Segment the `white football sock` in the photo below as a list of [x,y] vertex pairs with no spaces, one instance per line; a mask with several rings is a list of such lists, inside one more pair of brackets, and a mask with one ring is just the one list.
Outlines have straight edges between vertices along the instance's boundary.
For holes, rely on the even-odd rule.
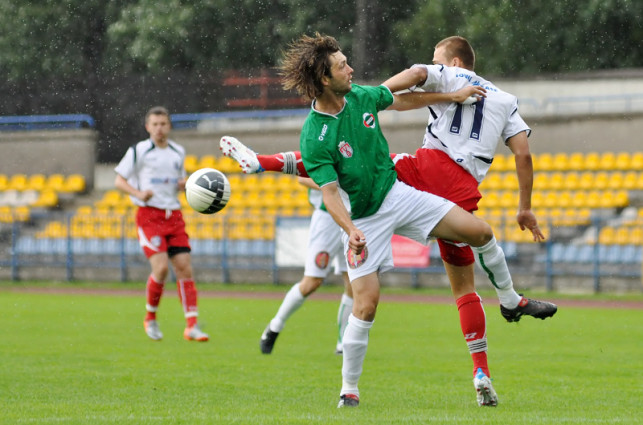
[[476,263],[484,270],[497,292],[500,303],[507,308],[512,309],[516,308],[521,298],[515,291],[503,250],[497,243],[495,235],[488,243],[481,247],[472,247],[474,254]]
[[285,296],[281,304],[275,317],[270,321],[270,330],[274,332],[280,332],[284,328],[286,320],[305,302],[305,298],[299,289],[299,282],[292,286]]
[[343,293],[338,311],[337,320],[338,334],[338,338],[337,342],[338,346],[342,344],[343,340],[343,336],[348,323],[348,319],[351,313],[353,304],[353,299],[347,295]]
[[367,349],[369,336],[369,331],[374,322],[365,321],[358,319],[351,314],[349,317],[347,326],[344,334],[343,341],[344,350],[343,355],[342,375],[343,381],[340,395],[349,393],[359,395],[358,388],[358,382],[363,369],[363,364]]

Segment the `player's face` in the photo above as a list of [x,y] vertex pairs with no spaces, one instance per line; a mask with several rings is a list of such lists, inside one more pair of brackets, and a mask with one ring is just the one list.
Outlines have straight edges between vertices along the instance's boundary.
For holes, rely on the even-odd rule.
[[453,59],[447,55],[447,51],[446,46],[441,46],[434,49],[433,64],[440,65],[453,66]]
[[145,127],[147,131],[152,139],[156,142],[165,142],[168,136],[171,129],[169,118],[165,115],[160,114],[158,115],[153,114],[148,117]]
[[329,81],[329,89],[337,94],[342,96],[351,91],[352,77],[353,69],[348,65],[346,56],[339,51],[330,56],[331,70],[331,77]]

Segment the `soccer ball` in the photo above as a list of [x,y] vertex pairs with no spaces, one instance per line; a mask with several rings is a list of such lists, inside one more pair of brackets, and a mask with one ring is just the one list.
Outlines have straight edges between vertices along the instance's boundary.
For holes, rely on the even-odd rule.
[[223,209],[230,198],[231,193],[231,189],[229,181],[223,173],[215,169],[209,168],[204,168],[198,170],[191,174],[186,183],[186,198],[189,205],[198,212],[205,214],[213,214]]

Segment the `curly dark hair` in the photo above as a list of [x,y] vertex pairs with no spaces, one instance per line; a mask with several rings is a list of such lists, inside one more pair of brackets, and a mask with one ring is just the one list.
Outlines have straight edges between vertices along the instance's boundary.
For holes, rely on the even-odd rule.
[[313,37],[302,35],[299,39],[292,42],[283,54],[283,58],[279,67],[279,73],[282,77],[282,85],[285,90],[295,89],[300,94],[311,100],[323,93],[323,86],[321,82],[323,76],[330,76],[330,56],[341,50],[338,41],[331,36],[321,35],[317,31]]

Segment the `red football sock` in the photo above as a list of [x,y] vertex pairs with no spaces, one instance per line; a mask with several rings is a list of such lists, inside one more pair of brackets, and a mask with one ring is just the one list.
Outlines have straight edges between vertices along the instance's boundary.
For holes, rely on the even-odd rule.
[[185,279],[183,280],[177,280],[177,288],[180,302],[181,302],[188,327],[194,326],[197,322],[198,311],[197,304],[197,292],[194,281],[190,279]]
[[461,328],[469,349],[473,362],[473,372],[474,376],[478,368],[481,368],[487,376],[490,376],[487,361],[486,316],[478,293],[471,293],[458,298],[456,302],[459,312]]
[[309,177],[304,167],[303,162],[301,159],[301,153],[298,151],[290,151],[288,152],[284,152],[271,155],[257,155],[257,158],[262,168],[266,171],[274,171],[289,174],[294,174],[303,177]]
[[146,308],[147,312],[145,320],[156,320],[156,312],[160,303],[164,287],[164,283],[160,283],[155,281],[151,274],[148,278],[146,285]]

